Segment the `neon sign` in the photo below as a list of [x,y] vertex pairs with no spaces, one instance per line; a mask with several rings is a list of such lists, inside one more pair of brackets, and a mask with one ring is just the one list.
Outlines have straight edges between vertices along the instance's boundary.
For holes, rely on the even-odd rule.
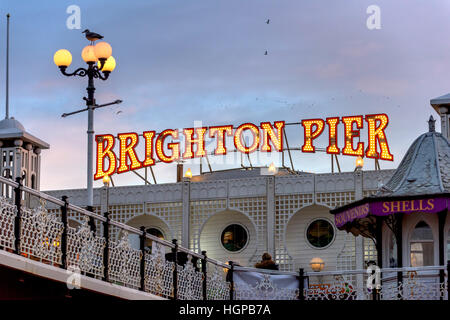
[[[258,151],[267,152],[283,152],[283,134],[285,126],[285,121],[275,121],[273,124],[269,122],[263,122],[258,126],[252,123],[243,123],[234,130],[232,125],[217,126],[194,128],[186,128],[182,130],[172,129],[166,129],[157,135],[155,131],[144,131],[142,135],[145,145],[145,151],[143,155],[138,156],[136,149],[139,143],[139,134],[132,132],[119,134],[115,137],[110,134],[96,135],[97,151],[96,172],[94,177],[95,181],[106,175],[125,172],[155,165],[157,159],[165,163],[170,163],[183,159],[190,159],[206,156],[205,139],[209,138],[215,140],[214,155],[227,155],[227,140],[232,138],[237,151],[247,154]],[[302,152],[313,153],[317,150],[313,143],[327,128],[329,144],[326,149],[326,153],[330,154],[367,157],[377,159],[393,161],[393,156],[390,152],[385,130],[389,122],[388,116],[384,114],[371,114],[364,117],[362,115],[356,116],[335,117],[324,119],[308,119],[300,121],[304,134],[303,144],[301,148]],[[364,142],[354,140],[360,137],[360,130],[364,128],[364,123],[367,123],[368,133],[368,145],[365,149]],[[342,145],[338,146],[337,128],[342,122],[344,129],[344,139]],[[252,134],[250,146],[244,143],[243,138],[248,133]],[[118,154],[114,153],[115,139],[119,140],[119,149]],[[182,153],[180,140],[180,135],[184,135],[184,144]],[[106,168],[105,160],[109,160]]]

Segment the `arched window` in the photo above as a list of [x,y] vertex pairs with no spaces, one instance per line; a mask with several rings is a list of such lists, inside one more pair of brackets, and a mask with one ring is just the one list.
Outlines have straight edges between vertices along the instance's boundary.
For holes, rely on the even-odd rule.
[[450,230],[449,228],[447,235],[447,260],[450,260]]
[[228,251],[235,252],[243,249],[246,245],[248,241],[248,234],[246,229],[242,225],[238,224],[231,224],[226,227],[222,232],[221,237],[221,242],[223,247]]
[[[12,196],[12,187],[6,184],[2,184],[2,195],[7,198],[13,197]],[[10,169],[5,169],[3,172],[3,177],[9,179],[11,179],[11,173]]]
[[389,263],[388,261],[389,267],[393,268],[398,266],[397,255],[397,246],[395,234],[392,232],[390,232],[389,245]]
[[425,222],[421,221],[416,226],[412,234],[410,242],[410,252],[411,266],[414,267],[427,266],[434,265],[434,253],[433,246],[434,248],[433,236],[431,228]]
[[35,174],[32,174],[31,179],[31,188],[33,189],[37,189],[36,186],[36,178]]
[[22,177],[23,181],[22,182],[24,186],[28,186],[27,172],[24,170],[22,172]]

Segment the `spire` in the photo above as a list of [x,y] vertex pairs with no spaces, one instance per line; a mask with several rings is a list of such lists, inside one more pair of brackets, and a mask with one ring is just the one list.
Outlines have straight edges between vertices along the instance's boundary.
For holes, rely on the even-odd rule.
[[5,102],[6,112],[5,119],[8,119],[9,117],[9,21],[10,15],[9,13],[6,15],[7,19],[7,34],[6,38],[7,42],[6,49],[6,104]]
[[428,121],[429,128],[429,132],[435,132],[435,125],[436,119],[435,121],[432,115],[431,115]]

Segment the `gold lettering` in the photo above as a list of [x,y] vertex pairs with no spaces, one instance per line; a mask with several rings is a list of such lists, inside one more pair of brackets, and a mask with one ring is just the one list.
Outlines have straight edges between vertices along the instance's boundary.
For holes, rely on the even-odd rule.
[[415,204],[416,202],[413,200],[411,200],[411,211],[417,211],[417,207],[416,209]]
[[423,200],[419,200],[419,210],[422,211],[424,210],[423,204]]
[[410,205],[409,207],[410,202],[408,201],[402,201],[402,210],[403,212],[407,212],[410,211]]
[[427,203],[430,207],[429,206],[429,210],[433,210],[434,208],[434,199],[429,199],[427,202]]
[[399,201],[395,201],[391,203],[391,212],[396,212],[400,211],[400,203]]

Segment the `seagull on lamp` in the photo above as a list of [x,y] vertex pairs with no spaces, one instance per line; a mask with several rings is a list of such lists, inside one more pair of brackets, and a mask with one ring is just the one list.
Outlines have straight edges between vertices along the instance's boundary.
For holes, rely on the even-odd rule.
[[94,32],[90,32],[88,28],[81,33],[85,33],[85,36],[87,40],[91,41],[91,43],[92,43],[98,40],[103,39],[103,36]]

